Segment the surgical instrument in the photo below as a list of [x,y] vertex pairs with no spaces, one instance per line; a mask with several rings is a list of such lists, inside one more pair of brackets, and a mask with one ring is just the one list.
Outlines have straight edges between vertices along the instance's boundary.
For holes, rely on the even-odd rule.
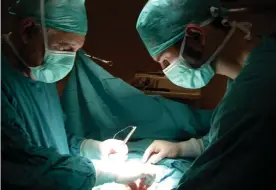
[[99,58],[95,56],[91,56],[87,54],[83,54],[86,56],[99,61],[108,65],[108,66],[112,66],[113,64],[113,62],[111,61],[106,60]]

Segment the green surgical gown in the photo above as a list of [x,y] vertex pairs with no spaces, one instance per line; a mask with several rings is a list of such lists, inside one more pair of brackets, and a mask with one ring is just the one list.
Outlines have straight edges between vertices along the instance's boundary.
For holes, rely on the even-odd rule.
[[49,84],[33,81],[13,69],[9,64],[6,57],[2,53],[1,62],[2,71],[1,86],[1,141],[2,164],[1,168],[3,189],[53,189],[66,190],[81,189],[90,190],[94,184],[95,178],[95,174],[94,169],[90,161],[84,157],[78,156],[80,144],[83,139],[67,134],[64,127],[64,118],[55,84]]
[[196,160],[188,171],[183,177],[178,189],[189,190],[202,190],[265,189],[275,189],[275,180],[276,158],[275,154],[276,100],[276,39],[272,37],[262,37],[261,43],[255,48],[250,53],[244,67],[241,71],[237,78],[229,83],[228,90],[224,98],[218,106],[213,115],[211,122],[211,129],[209,135],[209,146],[205,152]]

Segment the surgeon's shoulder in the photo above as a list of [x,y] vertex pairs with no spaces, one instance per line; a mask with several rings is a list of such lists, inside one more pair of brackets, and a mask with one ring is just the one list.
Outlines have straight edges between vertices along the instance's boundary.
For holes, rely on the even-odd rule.
[[254,68],[258,67],[262,71],[267,68],[274,67],[275,69],[276,65],[272,63],[274,63],[276,59],[275,52],[276,54],[276,34],[272,34],[270,35],[266,35],[259,38],[261,39],[257,46],[252,49],[247,58],[245,61],[245,68],[248,66],[255,66]]
[[276,105],[276,77],[268,72],[268,75],[264,72],[249,68],[248,70],[244,70],[242,74],[233,82],[230,89],[229,89],[222,102],[222,106],[226,109],[230,108],[237,109],[241,108],[243,109],[258,110],[262,110],[273,109]]
[[[275,75],[276,67],[276,49],[269,52],[270,57],[258,55],[253,59],[252,59],[250,64],[246,65],[235,80],[231,82],[231,85],[228,90],[223,99],[218,106],[215,112],[214,116],[217,116],[213,119],[218,119],[226,115],[228,118],[233,117],[231,122],[235,122],[234,120],[240,117],[250,114],[260,114],[274,110],[276,106],[276,73]],[[260,54],[263,54],[262,51],[259,51]],[[272,51],[274,55],[270,54]]]
[[229,95],[230,99],[236,100],[240,100],[239,104],[248,106],[253,105],[259,105],[264,108],[270,107],[275,105],[276,99],[276,73],[276,39],[271,36],[263,36],[261,43],[248,55],[247,63],[242,70],[232,85],[230,94]]

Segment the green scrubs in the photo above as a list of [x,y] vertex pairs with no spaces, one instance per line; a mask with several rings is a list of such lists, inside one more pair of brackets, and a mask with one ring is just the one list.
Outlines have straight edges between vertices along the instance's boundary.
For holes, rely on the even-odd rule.
[[64,125],[64,118],[55,84],[48,84],[34,81],[25,77],[10,66],[6,57],[2,54],[1,59],[2,74],[1,83],[1,135],[2,145],[1,143],[2,163],[1,169],[2,175],[2,184],[4,189],[45,189],[74,190],[84,189],[91,190],[95,181],[95,173],[92,164],[88,159],[78,156],[80,144],[83,139],[75,137],[66,133]]
[[190,169],[183,177],[178,189],[189,190],[202,189],[206,190],[261,189],[274,189],[276,184],[272,182],[275,180],[276,158],[274,151],[275,147],[276,99],[276,39],[272,37],[263,37],[261,43],[254,49],[250,53],[244,67],[236,79],[229,83],[228,90],[224,98],[218,106],[213,115],[211,122],[211,129],[209,135],[209,146],[205,152],[196,160]]

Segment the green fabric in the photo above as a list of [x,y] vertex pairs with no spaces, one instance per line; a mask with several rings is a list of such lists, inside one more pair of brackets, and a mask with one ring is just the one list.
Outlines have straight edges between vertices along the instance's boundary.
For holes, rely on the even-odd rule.
[[[201,136],[206,134],[210,128],[210,120],[212,111],[197,110],[193,109],[186,105],[157,96],[148,96],[126,83],[122,80],[113,76],[92,61],[89,57],[85,56],[85,52],[81,50],[78,53],[75,66],[71,74],[61,99],[63,109],[67,116],[66,127],[70,132],[80,136],[100,140],[112,138],[115,133],[129,125],[134,125],[138,127],[133,135],[131,140],[148,139],[181,140],[186,140],[193,136]],[[119,134],[118,138],[124,139],[129,131],[129,129]]]
[[276,77],[275,73],[276,69],[276,38],[264,37],[261,42],[250,54],[243,69],[238,76],[232,83],[225,96],[215,111],[211,123],[211,127],[209,139],[210,145],[208,149],[196,160],[191,168],[183,177],[179,189],[188,190],[200,189],[209,190],[218,190],[222,189],[226,190],[241,189],[274,189],[275,182],[276,157],[273,152],[275,149],[275,132],[276,114],[275,110],[276,104]]
[[1,62],[2,69],[1,88],[1,144],[2,164],[1,168],[2,176],[2,183],[5,189],[58,189],[62,190],[73,189],[91,189],[95,180],[94,168],[89,160],[79,156],[78,157],[80,145],[84,138],[78,138],[71,135],[67,135],[64,125],[64,118],[55,84],[49,84],[33,81],[11,68],[5,56],[1,55]]
[[211,18],[210,7],[213,6],[220,7],[220,0],[210,0],[206,1],[198,0],[149,0],[141,12],[137,22],[136,28],[150,55],[154,56],[165,50],[174,44],[178,41],[184,36],[184,32],[185,28],[188,24],[200,24],[207,20]]
[[[87,18],[85,6],[85,0],[45,0],[44,8],[45,6],[45,23],[47,27],[58,30],[84,35],[86,34],[88,29],[87,24]],[[41,22],[41,17],[40,4],[41,0],[19,0],[17,3],[10,11],[11,14],[15,14],[22,18],[31,17],[35,18],[39,22]]]

